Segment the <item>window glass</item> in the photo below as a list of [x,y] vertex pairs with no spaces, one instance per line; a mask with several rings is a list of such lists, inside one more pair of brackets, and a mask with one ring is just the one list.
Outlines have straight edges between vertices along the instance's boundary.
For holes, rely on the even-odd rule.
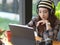
[[19,12],[18,14],[19,8],[19,1],[17,0],[0,0],[0,29],[7,30],[9,30],[9,26],[8,26],[10,23],[19,24]]

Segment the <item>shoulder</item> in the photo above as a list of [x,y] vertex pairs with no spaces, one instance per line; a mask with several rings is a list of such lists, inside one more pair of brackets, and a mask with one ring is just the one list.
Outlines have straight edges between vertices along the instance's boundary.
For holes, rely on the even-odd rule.
[[39,21],[39,17],[37,16],[33,18],[32,17],[32,21]]
[[55,22],[55,24],[60,24],[60,20],[57,19]]
[[28,26],[34,26],[38,20],[38,17],[36,17],[32,18],[32,19],[28,24]]

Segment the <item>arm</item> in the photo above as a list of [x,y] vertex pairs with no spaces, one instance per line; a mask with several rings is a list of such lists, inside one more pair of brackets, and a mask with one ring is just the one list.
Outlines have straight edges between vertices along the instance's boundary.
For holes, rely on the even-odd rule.
[[30,27],[34,27],[35,25],[35,20],[37,19],[33,18],[27,25]]
[[58,20],[55,22],[54,33],[54,40],[57,40],[57,36],[60,28],[60,20]]

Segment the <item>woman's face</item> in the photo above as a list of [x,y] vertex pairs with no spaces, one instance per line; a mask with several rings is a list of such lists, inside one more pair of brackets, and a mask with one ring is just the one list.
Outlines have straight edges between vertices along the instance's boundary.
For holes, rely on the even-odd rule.
[[39,8],[38,11],[39,9],[38,15],[39,15],[41,19],[43,19],[47,20],[49,15],[49,12],[47,8]]

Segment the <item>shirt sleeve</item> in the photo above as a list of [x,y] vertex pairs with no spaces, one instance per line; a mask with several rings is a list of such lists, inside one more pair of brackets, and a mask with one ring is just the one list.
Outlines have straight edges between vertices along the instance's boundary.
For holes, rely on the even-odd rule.
[[57,19],[56,24],[54,30],[53,29],[54,35],[54,40],[58,39],[57,38],[58,33],[60,28],[60,21],[58,20]]
[[35,22],[37,21],[35,21],[36,19],[37,18],[33,18],[28,24],[28,26],[32,27],[36,26]]
[[36,16],[35,18],[32,19],[28,24],[29,27],[33,27],[34,31],[36,31],[36,24],[38,20]]

